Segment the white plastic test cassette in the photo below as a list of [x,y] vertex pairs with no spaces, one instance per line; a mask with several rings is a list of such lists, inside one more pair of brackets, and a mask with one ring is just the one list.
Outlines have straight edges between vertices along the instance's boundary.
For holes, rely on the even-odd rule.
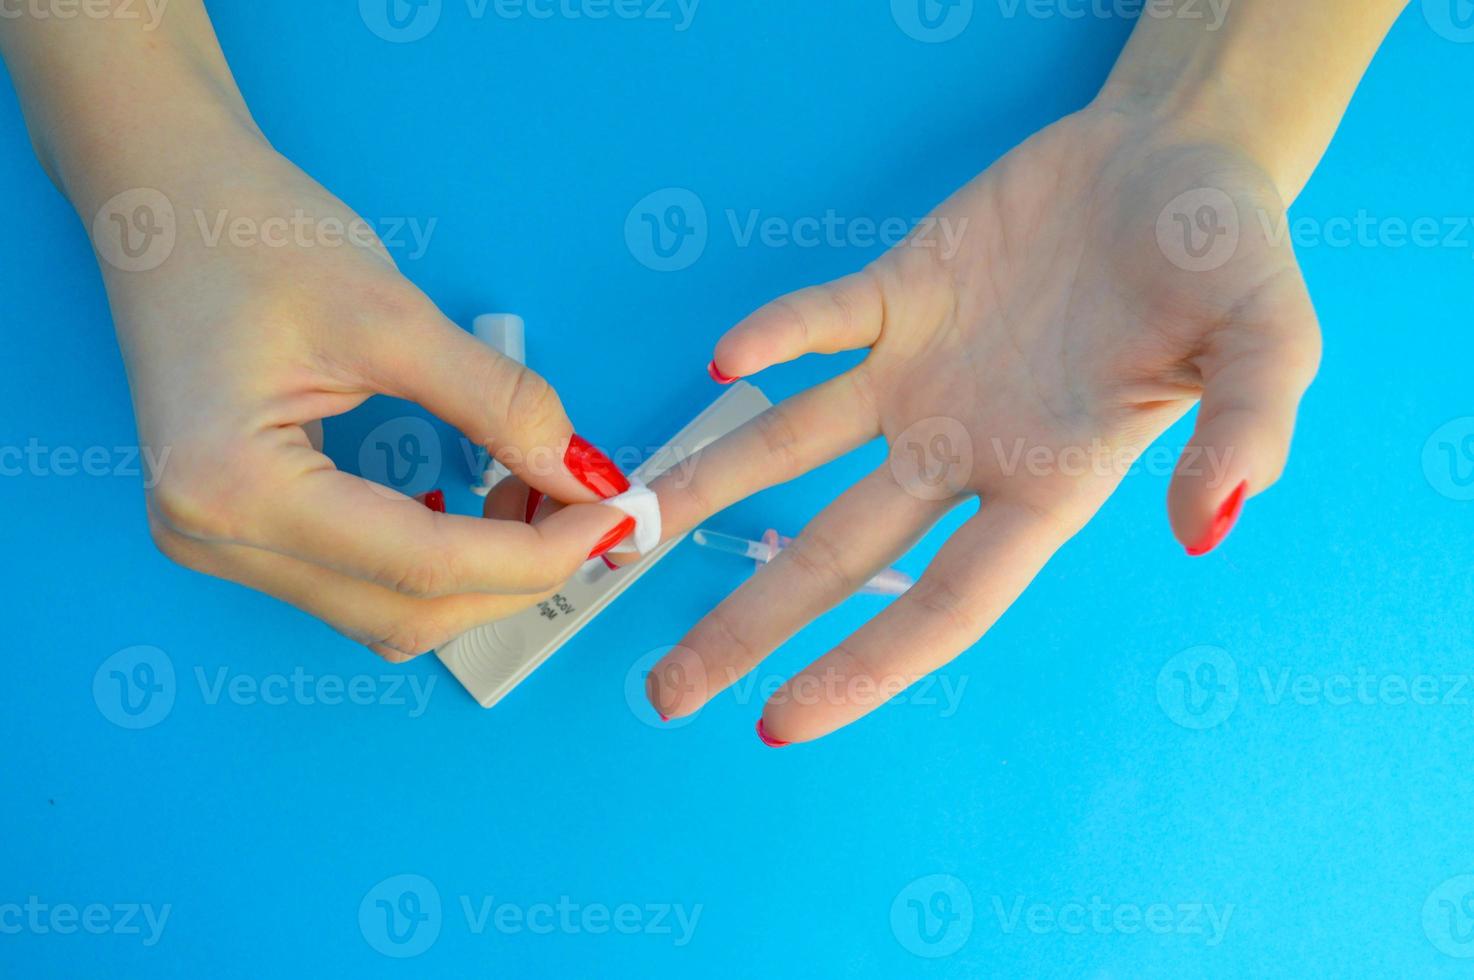
[[[494,705],[679,543],[681,537],[667,541],[643,557],[614,572],[601,561],[591,561],[555,595],[534,607],[461,635],[436,652],[439,658],[484,708]],[[669,443],[630,475],[647,483],[765,411],[772,404],[755,386],[739,381],[674,437]]]

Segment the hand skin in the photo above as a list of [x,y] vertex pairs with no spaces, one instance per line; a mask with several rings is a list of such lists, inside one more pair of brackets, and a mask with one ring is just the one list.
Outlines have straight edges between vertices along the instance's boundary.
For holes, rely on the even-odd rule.
[[[718,342],[713,363],[723,375],[747,377],[804,354],[869,348],[861,365],[784,403],[701,454],[688,482],[657,481],[667,534],[679,534],[743,496],[797,476],[882,434],[891,458],[819,514],[790,547],[699,622],[647,678],[649,700],[664,717],[689,716],[807,624],[905,552],[949,509],[977,497],[980,510],[947,542],[915,588],[775,692],[763,710],[758,735],[771,745],[815,740],[862,716],[979,640],[1057,550],[1089,521],[1124,476],[1124,467],[1079,465],[1080,451],[1097,445],[1133,458],[1201,400],[1194,437],[1171,482],[1167,505],[1174,535],[1194,553],[1215,542],[1215,522],[1243,484],[1251,498],[1276,482],[1286,462],[1298,403],[1317,370],[1321,346],[1317,320],[1284,228],[1285,211],[1321,156],[1366,65],[1403,4],[1381,0],[1235,0],[1221,32],[1206,31],[1203,20],[1143,17],[1110,80],[1092,105],[1031,137],[942,204],[933,217],[963,239],[955,255],[913,238],[853,275],[783,297],[752,314]],[[1180,220],[1199,230],[1238,231],[1228,254],[1190,253]],[[953,480],[940,498],[916,478],[916,452]],[[960,444],[971,451],[971,464],[941,469]]]
[[[399,273],[377,238],[342,231],[367,228],[352,211],[273,150],[252,121],[230,75],[199,0],[171,0],[155,30],[125,19],[7,19],[0,28],[0,46],[17,84],[40,160],[93,234],[131,385],[141,443],[168,460],[147,500],[151,532],[164,553],[192,568],[248,585],[293,603],[397,663],[433,648],[459,633],[537,602],[575,571],[599,539],[624,518],[571,475],[561,460],[574,431],[555,394],[541,378],[492,352],[449,321]],[[320,419],[349,411],[377,392],[414,400],[497,454],[526,482],[571,505],[531,528],[512,505],[496,520],[435,514],[411,499],[337,470],[320,451]],[[157,267],[133,269],[112,234],[138,217],[131,202],[110,214],[114,196],[139,190],[173,213],[178,237]],[[214,238],[222,219],[243,223],[248,235]],[[313,230],[305,238],[281,225],[306,215]]]

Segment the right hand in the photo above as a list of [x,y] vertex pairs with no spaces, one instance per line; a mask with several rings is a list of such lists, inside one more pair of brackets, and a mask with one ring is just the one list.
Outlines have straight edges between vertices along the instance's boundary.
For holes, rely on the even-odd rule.
[[[125,227],[137,237],[156,214],[136,213],[137,192],[92,224],[96,206],[81,208],[91,224],[130,379],[141,443],[165,463],[148,492],[149,525],[160,550],[190,568],[238,582],[289,601],[396,663],[433,649],[467,629],[501,618],[544,598],[571,575],[624,515],[595,503],[624,478],[598,451],[564,457],[575,432],[554,392],[541,377],[485,347],[445,318],[424,295],[400,275],[381,243],[300,239],[293,231],[269,244],[254,232],[251,244],[209,240],[221,216],[261,232],[303,213],[318,229],[368,225],[244,126],[178,146],[148,170],[151,187],[166,196],[176,217],[176,242],[157,266],[131,271],[119,244]],[[321,451],[320,419],[350,411],[376,392],[416,401],[497,455],[527,484],[570,505],[532,527],[516,511],[503,520],[436,514],[410,498],[337,469]]]

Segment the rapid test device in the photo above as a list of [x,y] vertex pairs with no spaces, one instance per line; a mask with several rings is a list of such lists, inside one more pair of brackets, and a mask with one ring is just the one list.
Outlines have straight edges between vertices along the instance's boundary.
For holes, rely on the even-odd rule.
[[[470,630],[439,649],[436,655],[481,705],[488,708],[498,702],[683,540],[685,535],[666,541],[647,554],[615,570],[599,560],[590,561],[552,597],[507,618]],[[630,477],[648,483],[772,406],[770,401],[754,386],[740,380],[675,435],[666,445],[632,473]],[[476,335],[494,347],[510,333],[516,335],[516,352],[521,352],[521,320],[503,315],[478,318]],[[489,490],[496,476],[472,475]]]

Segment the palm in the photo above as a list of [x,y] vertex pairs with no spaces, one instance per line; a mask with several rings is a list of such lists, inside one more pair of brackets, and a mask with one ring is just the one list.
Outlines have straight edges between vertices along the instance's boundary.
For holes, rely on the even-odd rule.
[[[1226,151],[1141,148],[1123,160],[1109,122],[1074,116],[1040,133],[945,203],[933,217],[961,243],[953,255],[933,246],[905,246],[886,255],[872,270],[884,293],[885,322],[862,369],[878,403],[883,433],[906,452],[907,433],[931,434],[927,419],[957,420],[973,457],[966,490],[1013,498],[1077,522],[1087,519],[1117,484],[1127,460],[1142,451],[1200,398],[1203,380],[1200,360],[1214,344],[1235,342],[1229,334],[1272,321],[1302,293],[1293,253],[1252,232],[1284,217],[1272,187],[1246,163]],[[1238,224],[1221,212],[1231,199]]]
[[[1203,404],[1193,442],[1180,460],[1168,498],[1173,529],[1193,554],[1217,544],[1230,509],[1274,482],[1285,459],[1296,406],[1318,363],[1318,331],[1291,248],[1269,235],[1283,219],[1283,205],[1264,174],[1232,151],[1137,130],[1121,116],[1086,111],[1042,131],[944,203],[919,233],[859,273],[776,300],[734,328],[716,347],[720,371],[746,376],[801,354],[870,347],[860,366],[791,400],[707,451],[693,485],[659,487],[672,531],[683,530],[716,509],[882,435],[890,445],[889,461],[823,511],[787,550],[700,623],[650,677],[650,698],[667,715],[687,714],[900,554],[959,501],[977,496],[981,508],[944,547],[916,588],[774,695],[764,719],[777,738],[806,741],[849,722],[975,642],[1117,485],[1131,461],[1200,398]],[[685,693],[661,680],[662,672],[707,678],[706,690]],[[802,689],[843,693],[805,700]]]

